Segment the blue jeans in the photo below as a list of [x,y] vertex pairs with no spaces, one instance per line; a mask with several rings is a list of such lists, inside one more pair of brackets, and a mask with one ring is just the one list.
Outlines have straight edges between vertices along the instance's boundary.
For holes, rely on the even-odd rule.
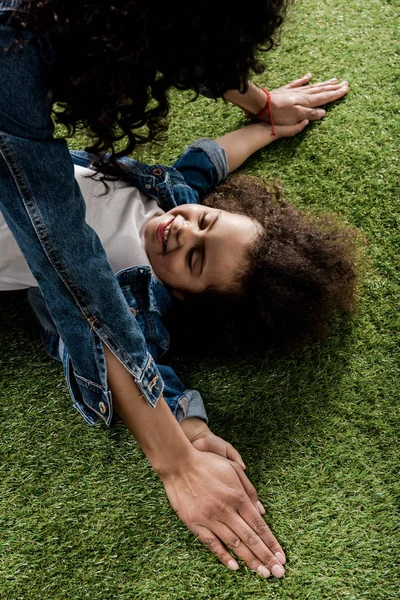
[[[147,348],[145,340],[138,324],[127,304],[97,236],[85,222],[85,205],[74,176],[73,164],[65,141],[53,138],[53,125],[51,120],[52,94],[49,84],[52,70],[57,68],[55,55],[50,41],[46,35],[23,31],[21,35],[26,42],[21,49],[15,48],[5,52],[15,41],[15,30],[0,18],[0,179],[1,185],[0,208],[6,221],[38,282],[48,309],[70,357],[68,370],[73,370],[74,382],[87,405],[108,424],[112,416],[112,399],[108,386],[103,341],[132,375],[145,399],[151,406],[155,406],[163,391],[163,380]],[[15,2],[0,2],[0,12],[12,8]]]

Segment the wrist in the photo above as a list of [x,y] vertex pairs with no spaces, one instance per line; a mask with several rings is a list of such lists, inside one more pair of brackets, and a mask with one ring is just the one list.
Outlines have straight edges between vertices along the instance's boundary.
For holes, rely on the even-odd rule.
[[206,423],[197,417],[189,417],[182,420],[181,424],[180,424],[183,431],[190,442],[192,442],[201,437],[210,433],[210,430]]
[[165,455],[157,457],[149,458],[152,467],[162,481],[168,478],[179,477],[183,474],[188,472],[191,468],[198,452],[192,444],[186,439],[187,445],[181,448],[181,453],[178,458],[176,455],[173,460]]
[[266,104],[266,95],[262,90],[252,83],[248,81],[248,89],[246,93],[242,94],[236,90],[230,90],[224,95],[225,99],[231,102],[246,112],[252,115],[256,115],[262,111]]

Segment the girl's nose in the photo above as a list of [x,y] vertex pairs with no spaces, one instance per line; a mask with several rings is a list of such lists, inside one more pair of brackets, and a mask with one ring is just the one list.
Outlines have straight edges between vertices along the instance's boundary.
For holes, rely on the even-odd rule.
[[197,241],[198,234],[193,226],[191,222],[185,219],[179,215],[175,220],[174,225],[178,226],[177,227],[177,239],[180,246],[183,246]]

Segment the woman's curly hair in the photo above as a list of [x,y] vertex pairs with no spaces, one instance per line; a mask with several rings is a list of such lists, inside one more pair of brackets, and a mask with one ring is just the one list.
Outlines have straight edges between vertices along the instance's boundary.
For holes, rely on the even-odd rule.
[[[92,135],[92,144],[87,150],[99,155],[111,151],[113,165],[116,157],[131,153],[137,144],[154,140],[165,128],[169,105],[167,90],[172,86],[182,90],[192,89],[197,95],[204,86],[215,99],[229,89],[245,90],[250,72],[261,73],[264,67],[257,56],[258,51],[273,48],[274,35],[282,22],[288,0],[253,0],[244,10],[241,4],[225,0],[199,0],[183,4],[177,1],[159,2],[152,0],[113,0],[109,3],[94,1],[25,0],[24,11],[14,14],[14,22],[20,31],[26,29],[50,35],[55,48],[56,68],[52,74],[52,86],[57,104],[56,120],[65,126],[71,135],[77,127],[87,128]],[[117,152],[115,144],[125,139],[125,146]]]
[[279,186],[267,184],[258,178],[235,174],[205,198],[204,205],[246,215],[261,223],[263,230],[249,249],[245,266],[231,290],[209,290],[203,295],[185,294],[185,302],[176,305],[168,319],[172,334],[181,343],[190,336],[195,345],[203,349],[207,346],[217,347],[225,351],[260,350],[271,342],[286,346],[292,346],[301,341],[316,341],[323,337],[327,320],[336,310],[349,315],[355,311],[358,288],[357,263],[361,248],[359,232],[343,225],[333,214],[314,216],[283,200]]

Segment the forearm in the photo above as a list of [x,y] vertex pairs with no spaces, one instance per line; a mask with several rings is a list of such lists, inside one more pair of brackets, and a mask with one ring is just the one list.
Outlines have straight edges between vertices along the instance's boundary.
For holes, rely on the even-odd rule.
[[273,136],[271,130],[271,126],[265,123],[259,122],[244,127],[238,130],[229,133],[215,140],[220,146],[224,148],[227,155],[229,171],[230,173],[239,167],[255,152],[276,140],[278,136]]
[[160,398],[156,407],[152,408],[143,398],[131,375],[108,348],[104,346],[107,365],[107,375],[108,383],[112,392],[114,408],[137,441],[146,455],[155,471],[161,476],[184,466],[185,462],[190,458],[193,448],[182,429],[173,416],[164,399]]
[[237,90],[229,90],[224,95],[225,100],[226,100],[237,106],[250,114],[255,115],[262,111],[266,104],[267,99],[265,94],[262,90],[252,83],[248,81],[248,89],[246,93],[242,94]]

